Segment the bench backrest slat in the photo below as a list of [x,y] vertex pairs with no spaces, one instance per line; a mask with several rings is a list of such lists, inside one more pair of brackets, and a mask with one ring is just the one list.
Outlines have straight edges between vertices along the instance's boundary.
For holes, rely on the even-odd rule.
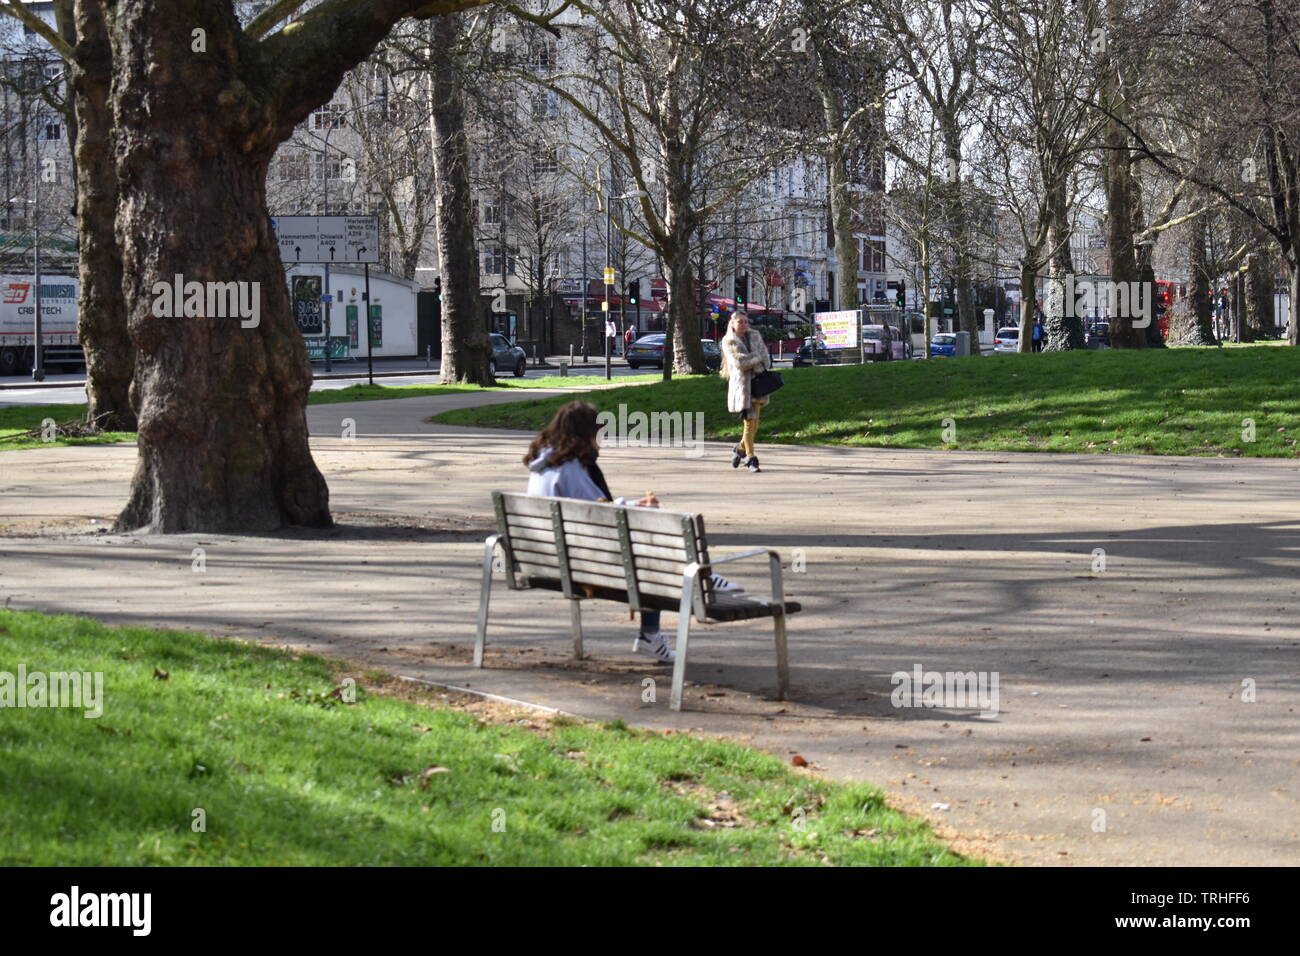
[[558,569],[564,595],[568,598],[574,597],[573,584],[571,570],[563,528],[563,515],[560,501],[552,499],[549,503],[553,523]]
[[[644,595],[673,599],[680,598],[683,572],[688,564],[701,560],[705,548],[699,516],[687,513],[623,507],[602,503],[494,492],[499,531],[511,566],[528,577],[557,583],[567,597],[582,597],[584,586],[622,593],[633,611],[645,608]],[[708,582],[703,574],[692,595],[696,615],[702,617]]]
[[615,516],[620,543],[621,559],[627,585],[628,604],[631,611],[638,612],[642,609],[638,588],[638,575],[637,562],[631,539],[627,509],[621,508],[616,511]]

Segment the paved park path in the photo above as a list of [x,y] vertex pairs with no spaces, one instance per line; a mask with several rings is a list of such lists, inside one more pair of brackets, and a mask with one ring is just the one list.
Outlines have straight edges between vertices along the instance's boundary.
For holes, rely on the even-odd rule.
[[[805,570],[787,574],[787,589],[806,609],[791,620],[792,701],[775,702],[770,627],[726,624],[695,632],[685,711],[667,710],[669,671],[632,657],[628,614],[614,605],[588,605],[586,662],[568,660],[567,615],[557,594],[496,591],[488,669],[470,668],[482,538],[490,531],[489,490],[522,488],[525,434],[431,426],[423,419],[446,407],[536,397],[508,393],[309,407],[316,458],[329,481],[338,529],[267,536],[192,535],[151,538],[103,533],[125,498],[135,446],[53,448],[0,454],[0,578],[0,598],[15,608],[85,613],[107,622],[168,626],[308,648],[410,675],[530,700],[586,716],[731,736],[788,757],[796,752],[831,776],[879,783],[897,804],[926,815],[959,849],[1010,861],[1049,864],[1295,864],[1300,858],[1300,505],[1295,462],[783,447],[760,447],[765,473],[733,472],[721,444],[694,460],[677,449],[607,448],[601,463],[616,493],[655,491],[669,508],[704,511],[715,555],[758,544],[775,546]],[[893,672],[926,670],[998,673],[1000,713],[987,720],[971,709],[892,707]],[[758,593],[766,581],[762,564],[731,575]],[[643,678],[657,680],[657,702],[643,702]],[[339,438],[344,417],[356,420],[356,440]],[[195,547],[204,548],[206,571],[192,571]]]

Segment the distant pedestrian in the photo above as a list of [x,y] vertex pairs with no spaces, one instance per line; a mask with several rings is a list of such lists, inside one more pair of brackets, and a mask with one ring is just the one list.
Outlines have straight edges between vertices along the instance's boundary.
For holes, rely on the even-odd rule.
[[762,407],[770,401],[770,396],[759,398],[751,395],[751,381],[757,373],[770,367],[770,354],[760,332],[750,329],[747,312],[737,310],[731,317],[727,333],[720,342],[723,357],[719,375],[728,380],[727,411],[740,414],[743,425],[741,441],[733,451],[732,466],[737,467],[744,461],[748,470],[757,474],[760,469],[754,446]]
[[1045,330],[1041,311],[1036,318],[1035,324],[1032,329],[1032,348],[1034,352],[1042,352],[1045,338]]
[[629,325],[624,334],[624,356],[626,356],[628,350],[636,337],[636,332],[635,327]]

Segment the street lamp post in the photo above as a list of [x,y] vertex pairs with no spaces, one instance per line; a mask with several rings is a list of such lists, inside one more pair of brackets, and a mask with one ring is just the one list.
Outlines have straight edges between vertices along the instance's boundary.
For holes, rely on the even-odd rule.
[[[606,325],[605,329],[606,355],[606,379],[612,378],[611,363],[611,344],[608,332],[610,289],[612,285],[609,277],[612,266],[611,257],[611,231],[612,201],[624,201],[649,195],[645,190],[635,190],[616,197],[611,197],[605,202],[607,215],[606,240],[605,293],[603,306]],[[620,296],[620,320],[619,335],[623,334],[626,322],[625,303]],[[611,168],[610,191],[613,192],[613,177]]]
[[[328,197],[328,186],[330,169],[328,148],[330,135],[342,117],[373,106],[381,102],[386,102],[386,96],[380,95],[367,102],[330,115],[326,128],[324,139],[322,170],[322,216],[329,216]],[[324,323],[323,327],[324,337],[323,353],[326,373],[332,371],[330,340],[332,332],[332,302],[330,290],[330,275],[329,262],[324,264]],[[367,356],[370,360],[373,346],[369,332],[370,327],[369,302],[365,303],[365,315],[362,320],[367,330]]]

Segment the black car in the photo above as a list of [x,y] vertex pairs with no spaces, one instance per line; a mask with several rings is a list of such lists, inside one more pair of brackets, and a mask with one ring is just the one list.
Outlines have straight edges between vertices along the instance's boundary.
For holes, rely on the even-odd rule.
[[811,340],[805,340],[805,344],[797,352],[792,363],[793,367],[820,365],[840,364],[840,357],[838,352],[829,350],[822,346],[816,344]]
[[1109,348],[1111,344],[1109,332],[1109,322],[1095,322],[1087,327],[1085,336],[1086,342],[1086,347],[1098,349],[1103,348]]
[[714,339],[702,339],[701,344],[704,354],[704,360],[706,368],[715,372],[720,370],[722,358],[722,353],[720,348]]
[[511,370],[515,377],[523,377],[526,369],[526,354],[522,348],[512,345],[503,335],[496,333],[491,333],[490,337],[493,351],[492,359],[494,371],[499,374],[504,370]]
[[626,359],[629,367],[635,369],[645,365],[654,365],[663,369],[664,361],[664,355],[665,333],[652,333],[636,339],[627,350]]

